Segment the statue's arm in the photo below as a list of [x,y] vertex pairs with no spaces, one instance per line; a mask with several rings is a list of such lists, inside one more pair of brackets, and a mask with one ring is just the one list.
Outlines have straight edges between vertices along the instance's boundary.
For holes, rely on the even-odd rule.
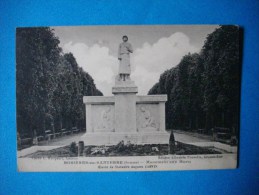
[[131,53],[133,53],[133,49],[131,44],[129,44],[128,51]]

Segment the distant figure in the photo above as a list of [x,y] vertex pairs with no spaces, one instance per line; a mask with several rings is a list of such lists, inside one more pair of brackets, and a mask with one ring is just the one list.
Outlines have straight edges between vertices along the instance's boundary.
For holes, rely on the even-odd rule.
[[156,124],[153,118],[148,110],[147,110],[143,107],[140,108],[140,109],[143,114],[143,118],[144,120],[142,126],[142,128],[154,128],[154,129],[156,128]]
[[128,38],[125,34],[122,38],[123,42],[121,43],[120,43],[118,51],[118,60],[120,61],[119,70],[119,80],[123,80],[123,81],[131,79],[130,78],[131,69],[130,64],[130,53],[133,53],[132,45],[128,42]]
[[111,109],[109,106],[109,108],[103,111],[102,114],[102,128],[107,129],[111,128],[111,120],[110,115]]

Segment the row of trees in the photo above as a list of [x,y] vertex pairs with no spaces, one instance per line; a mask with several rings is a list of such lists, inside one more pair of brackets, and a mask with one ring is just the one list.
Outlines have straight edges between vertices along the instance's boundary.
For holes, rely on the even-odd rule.
[[216,126],[225,127],[237,129],[239,122],[240,69],[239,46],[239,40],[240,32],[238,26],[219,26],[213,33],[209,34],[200,53],[190,54],[184,56],[178,65],[164,72],[160,77],[159,81],[150,89],[149,94],[168,94],[168,101],[166,104],[166,124],[168,129],[198,129],[202,128],[209,129]]
[[48,129],[56,131],[65,128],[69,128],[76,126],[80,128],[84,127],[85,119],[83,100],[83,96],[102,95],[102,93],[97,89],[91,76],[79,67],[74,57],[71,53],[64,54],[59,46],[59,40],[55,35],[53,30],[49,28],[18,28],[16,32],[16,88],[17,110],[17,130],[22,135],[32,136],[35,131],[39,134],[43,134]]

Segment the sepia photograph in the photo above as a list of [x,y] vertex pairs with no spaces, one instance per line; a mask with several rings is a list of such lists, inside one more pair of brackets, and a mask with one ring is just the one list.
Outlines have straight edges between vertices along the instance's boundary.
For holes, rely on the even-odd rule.
[[238,157],[240,110],[241,54],[242,33],[239,26],[233,25],[100,25],[96,26],[59,26],[37,27],[20,27],[16,29],[16,92],[17,154],[18,172],[37,172],[48,171],[53,172],[76,171],[80,172],[99,171],[150,171],[173,170],[218,169],[233,169],[237,167]]

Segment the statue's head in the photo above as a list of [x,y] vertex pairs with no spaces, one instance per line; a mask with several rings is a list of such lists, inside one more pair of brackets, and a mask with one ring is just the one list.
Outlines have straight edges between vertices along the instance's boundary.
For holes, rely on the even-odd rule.
[[128,38],[125,34],[122,38],[123,41],[126,42],[128,41]]

